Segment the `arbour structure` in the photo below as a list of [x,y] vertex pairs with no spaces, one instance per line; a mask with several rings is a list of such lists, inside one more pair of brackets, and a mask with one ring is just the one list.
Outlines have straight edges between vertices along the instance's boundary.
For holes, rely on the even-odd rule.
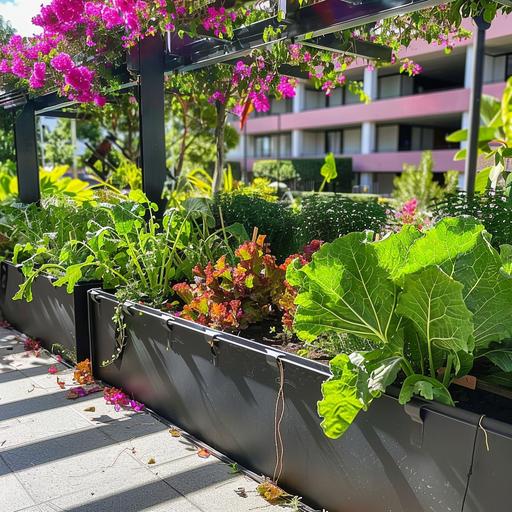
[[[167,72],[189,72],[217,64],[230,64],[249,58],[251,51],[281,41],[300,42],[304,45],[387,62],[391,59],[391,50],[387,47],[351,38],[348,44],[336,38],[334,33],[390,17],[442,4],[442,0],[325,0],[303,7],[292,0],[278,0],[279,15],[236,29],[232,39],[221,39],[206,35],[200,39],[180,38],[175,35],[145,37],[128,57],[124,83],[120,88],[127,91],[134,90],[139,103],[140,121],[140,159],[143,177],[143,190],[151,201],[161,205],[162,193],[167,174],[166,167],[164,106],[164,77]],[[38,202],[40,198],[39,167],[37,153],[36,118],[51,112],[53,117],[69,117],[77,114],[68,110],[77,104],[62,97],[55,93],[31,97],[24,91],[16,90],[6,92],[0,96],[0,106],[13,112],[19,197],[23,203]],[[482,74],[475,73],[473,85],[470,138],[478,133],[479,108]],[[466,174],[466,182],[471,193],[476,169],[476,144],[470,144]],[[278,70],[284,75],[306,78],[298,67],[286,65]],[[265,40],[264,31],[268,26],[279,30],[278,40]],[[479,25],[481,41],[483,28]],[[505,4],[510,5],[509,0],[501,0]]]

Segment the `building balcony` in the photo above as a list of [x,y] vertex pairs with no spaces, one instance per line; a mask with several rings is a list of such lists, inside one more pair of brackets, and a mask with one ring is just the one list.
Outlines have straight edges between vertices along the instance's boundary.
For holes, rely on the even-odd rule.
[[[356,104],[284,114],[251,119],[247,122],[246,131],[247,135],[267,134],[278,131],[279,126],[281,131],[326,129],[337,127],[360,125],[365,122],[379,123],[451,114],[461,114],[469,110],[470,94],[470,89],[461,88],[446,91],[434,92],[373,101],[368,104]],[[505,82],[484,85],[484,94],[500,97],[505,87]]]

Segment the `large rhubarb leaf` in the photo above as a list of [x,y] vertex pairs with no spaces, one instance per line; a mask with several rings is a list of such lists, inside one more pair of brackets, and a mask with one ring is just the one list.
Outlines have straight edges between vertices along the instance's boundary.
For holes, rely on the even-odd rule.
[[363,353],[356,352],[350,355],[340,354],[331,361],[330,366],[333,376],[322,384],[322,391],[323,399],[318,402],[318,413],[323,419],[321,426],[328,437],[337,438],[344,434],[361,410],[366,410],[373,399],[380,396],[390,384],[396,380],[402,358],[397,356],[388,357],[384,355],[386,351],[375,350],[371,352]]
[[433,265],[439,265],[449,260],[453,260],[461,254],[468,252],[474,248],[484,228],[477,220],[471,217],[458,217],[456,218],[446,218],[442,220],[433,228],[427,231],[425,236],[417,239],[409,249],[407,260],[398,270],[394,272],[396,278],[414,273]]
[[[352,233],[324,246],[314,255],[311,263],[299,269],[292,267],[290,282],[300,283],[300,290],[295,302],[298,307],[295,315],[294,328],[298,336],[305,341],[312,341],[325,332],[346,332],[381,344],[387,343],[396,331],[397,321],[394,311],[396,303],[397,291],[396,287],[388,277],[388,272],[379,266],[375,246],[367,241],[367,236],[363,233]],[[297,271],[301,274],[300,278],[296,275]]]
[[480,235],[476,246],[470,251],[458,257],[455,261],[453,268],[452,277],[464,286],[463,295],[466,305],[473,314],[475,346],[477,350],[485,349],[493,342],[501,341],[512,336],[512,277],[501,270],[502,261],[498,252],[493,248],[485,237]]
[[391,234],[379,241],[374,243],[380,266],[387,270],[394,281],[402,275],[403,267],[408,262],[409,256],[409,252],[416,241],[424,235],[413,225],[404,225],[400,232]]
[[504,271],[512,276],[512,245],[505,244],[500,246],[500,255]]
[[399,403],[403,405],[410,401],[414,395],[419,395],[428,400],[434,400],[451,406],[455,405],[448,390],[441,382],[433,378],[427,376],[415,374],[406,378],[402,386],[399,396]]
[[454,280],[437,267],[430,267],[426,269],[405,277],[403,290],[399,298],[397,309],[397,313],[411,320],[422,341],[428,346],[433,346],[450,351],[458,351],[471,352],[473,347],[472,338],[473,329],[472,314],[465,305],[462,294],[463,285]]

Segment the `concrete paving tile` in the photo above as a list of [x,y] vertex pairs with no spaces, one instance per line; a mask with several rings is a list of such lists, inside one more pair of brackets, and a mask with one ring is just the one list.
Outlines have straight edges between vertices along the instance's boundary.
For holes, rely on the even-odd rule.
[[138,485],[154,479],[153,474],[132,457],[128,449],[112,444],[110,438],[93,429],[80,432],[80,436],[66,436],[12,449],[1,454],[11,470],[15,471],[19,480],[37,503],[52,500],[58,497],[83,490],[94,492],[106,491],[112,487]]
[[[195,455],[189,458],[177,460],[157,468],[155,472],[159,477],[163,479],[195,505],[205,512],[240,512],[240,510],[258,510],[266,508],[270,505],[258,495],[256,488],[258,484],[251,479],[240,473],[233,474],[230,467],[212,456],[207,459],[202,459]],[[285,507],[275,506],[272,510],[285,510]],[[240,494],[239,490],[243,490],[243,498]]]
[[16,477],[8,468],[0,457],[0,506],[2,512],[14,512],[26,507],[28,507],[35,504],[34,500],[30,497]]
[[114,485],[108,490],[103,489],[98,492],[86,490],[52,500],[52,504],[67,512],[137,512],[141,511],[148,512],[201,512],[198,508],[163,481],[155,479],[140,485]]
[[[73,411],[69,411],[66,407],[60,407],[18,417],[16,423],[10,425],[10,428],[0,430],[0,443],[4,443],[0,448],[0,453],[19,445],[23,445],[52,437],[57,437],[67,433],[82,429],[87,429],[90,425],[83,417]],[[46,399],[49,395],[38,397],[42,400]],[[4,426],[1,422],[0,426]]]
[[[133,411],[120,409],[122,410],[116,412],[113,406],[106,403],[101,392],[99,392],[77,400],[72,402],[73,409],[86,418],[93,426],[101,426],[109,423],[132,418],[139,415]],[[94,412],[86,411],[84,409],[94,407]]]
[[122,445],[129,447],[134,457],[141,461],[142,464],[146,464],[151,459],[155,460],[154,464],[149,465],[149,469],[153,471],[161,465],[185,457],[196,454],[197,448],[183,438],[173,438],[169,433],[168,427],[157,420],[146,414],[133,418],[128,421],[124,421],[116,425],[115,429],[113,424],[100,429],[116,439],[124,435],[124,437],[131,436]]
[[[16,379],[12,379],[12,373],[6,373],[0,374],[0,404],[4,404],[35,397],[47,394],[47,390],[39,386],[29,377],[23,377]],[[20,374],[20,372],[14,372]]]

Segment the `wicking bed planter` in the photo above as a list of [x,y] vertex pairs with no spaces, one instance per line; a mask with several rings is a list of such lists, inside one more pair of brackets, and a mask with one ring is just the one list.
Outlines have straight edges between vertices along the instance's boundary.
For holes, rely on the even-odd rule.
[[8,262],[2,262],[0,269],[0,309],[5,320],[22,332],[41,341],[45,348],[59,352],[71,359],[75,357],[78,362],[90,357],[89,329],[87,303],[87,291],[100,285],[96,283],[80,283],[75,286],[73,294],[68,294],[65,287],[53,287],[54,278],[47,275],[37,276],[32,286],[33,300],[29,302],[12,299],[25,279],[20,268]]
[[[279,389],[283,382],[285,407],[279,433],[283,444],[283,467],[279,484],[286,490],[303,498],[304,503],[333,512],[393,512],[505,510],[508,499],[508,486],[497,480],[495,484],[490,473],[482,470],[492,457],[494,471],[507,476],[512,453],[511,435],[501,435],[500,444],[485,453],[485,440],[479,423],[481,416],[465,410],[416,401],[403,408],[392,395],[387,395],[374,402],[368,412],[361,413],[342,439],[330,440],[323,435],[316,409],[317,401],[321,398],[320,385],[330,375],[326,366],[235,336],[211,330],[141,305],[133,304],[125,306],[126,346],[120,358],[105,368],[99,362],[109,360],[115,351],[115,328],[112,318],[117,302],[114,296],[98,290],[90,292],[91,352],[95,376],[132,394],[154,411],[254,472],[272,476],[276,465],[275,428],[275,412]],[[498,422],[501,430],[511,431],[508,425]],[[468,476],[473,473],[468,490]],[[478,468],[480,454],[483,466]]]

